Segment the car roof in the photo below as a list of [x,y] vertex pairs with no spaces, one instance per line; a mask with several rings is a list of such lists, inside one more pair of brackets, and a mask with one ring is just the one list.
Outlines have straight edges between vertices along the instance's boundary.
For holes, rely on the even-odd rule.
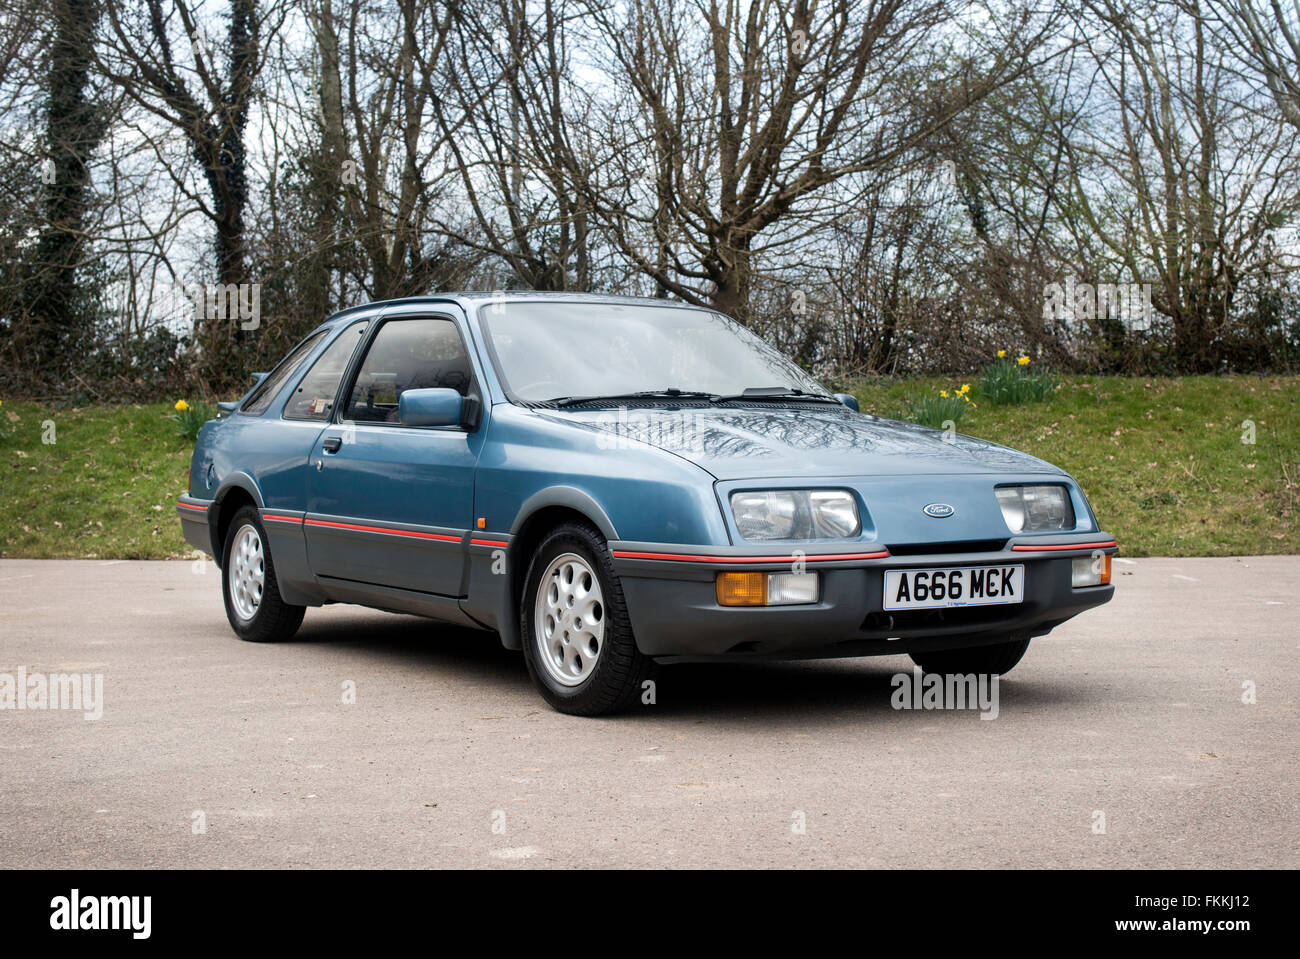
[[585,293],[520,290],[498,290],[494,291],[459,291],[371,302],[342,310],[332,315],[323,325],[329,326],[363,312],[372,311],[399,304],[444,303],[450,301],[456,302],[468,311],[484,301],[499,299],[521,301],[531,301],[542,300],[575,303],[603,303],[613,305],[636,305],[698,309],[703,308],[679,301],[651,297]]

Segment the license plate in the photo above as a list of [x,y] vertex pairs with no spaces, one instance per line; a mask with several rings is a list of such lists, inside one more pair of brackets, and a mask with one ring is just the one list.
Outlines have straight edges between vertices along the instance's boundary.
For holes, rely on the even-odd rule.
[[1022,603],[1024,593],[1024,565],[1005,566],[890,570],[885,572],[884,595],[884,610],[943,608]]

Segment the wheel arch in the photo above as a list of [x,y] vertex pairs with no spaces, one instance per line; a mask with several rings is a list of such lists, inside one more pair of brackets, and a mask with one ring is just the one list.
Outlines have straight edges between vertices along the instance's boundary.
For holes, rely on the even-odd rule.
[[567,521],[581,522],[594,527],[607,542],[617,539],[617,532],[607,514],[589,494],[572,487],[553,487],[533,495],[523,504],[511,529],[511,541],[507,553],[507,587],[498,629],[504,646],[511,649],[523,648],[519,628],[521,595],[532,556],[546,533]]
[[518,536],[523,529],[534,522],[539,513],[551,509],[568,510],[595,526],[608,541],[618,540],[617,531],[606,512],[590,494],[578,488],[569,486],[555,486],[533,493],[521,506],[510,531],[512,537]]
[[225,538],[234,515],[243,506],[250,505],[259,510],[263,507],[263,500],[255,482],[245,473],[236,473],[227,478],[214,498],[213,505],[208,512],[208,518],[213,547],[213,558],[219,569],[222,565]]

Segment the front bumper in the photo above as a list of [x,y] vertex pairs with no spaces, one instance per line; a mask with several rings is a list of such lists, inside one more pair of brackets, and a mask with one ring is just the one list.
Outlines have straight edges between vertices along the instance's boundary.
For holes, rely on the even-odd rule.
[[[893,654],[987,644],[1041,635],[1084,610],[1111,600],[1114,586],[1071,587],[1072,559],[1097,553],[1115,554],[1118,546],[1108,534],[1014,537],[999,550],[893,555],[882,547],[812,551],[776,555],[750,549],[677,547],[632,543],[611,544],[639,650],[661,661],[704,659],[813,658]],[[888,569],[1004,565],[1025,566],[1024,597],[1021,604],[888,612],[883,609],[884,573]],[[740,569],[787,571],[798,561],[820,574],[820,600],[814,604],[758,607],[722,607],[716,601],[715,580],[718,571]]]

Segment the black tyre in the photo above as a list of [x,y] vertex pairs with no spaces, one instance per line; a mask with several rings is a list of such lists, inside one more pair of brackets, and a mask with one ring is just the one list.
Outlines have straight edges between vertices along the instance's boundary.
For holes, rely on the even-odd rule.
[[534,553],[525,580],[520,606],[520,625],[526,662],[531,678],[547,704],[564,713],[590,716],[614,713],[634,703],[654,671],[654,663],[637,650],[621,587],[607,545],[595,529],[577,522],[563,524],[546,535]]
[[949,675],[984,674],[1004,675],[1017,665],[1025,653],[1030,643],[1029,638],[1002,643],[949,650],[911,653],[911,659],[926,672]]
[[303,620],[305,607],[288,604],[281,597],[265,531],[256,509],[245,505],[232,518],[223,548],[222,578],[225,607],[228,619],[235,633],[242,639],[255,642],[271,642],[285,640],[293,636]]

